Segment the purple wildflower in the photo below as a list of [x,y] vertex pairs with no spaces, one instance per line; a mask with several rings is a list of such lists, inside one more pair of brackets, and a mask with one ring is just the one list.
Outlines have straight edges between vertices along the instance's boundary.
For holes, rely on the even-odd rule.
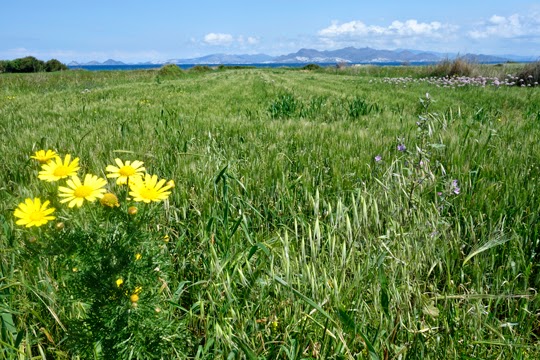
[[457,195],[460,194],[460,187],[458,185],[458,180],[452,180],[451,189],[452,192]]
[[376,161],[374,162],[378,162],[382,161],[382,159],[381,155],[377,155],[378,156],[375,156],[374,160]]
[[397,146],[397,150],[401,152],[405,151],[406,150],[406,146],[404,144],[400,144]]

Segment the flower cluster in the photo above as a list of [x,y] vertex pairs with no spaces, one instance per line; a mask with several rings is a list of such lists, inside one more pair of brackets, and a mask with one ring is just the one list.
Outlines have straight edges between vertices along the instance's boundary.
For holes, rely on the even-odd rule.
[[[532,77],[527,79],[527,81],[516,76],[509,74],[502,79],[495,77],[488,77],[480,76],[476,77],[460,76],[432,77],[422,78],[402,77],[394,78],[386,77],[379,81],[383,83],[406,87],[408,84],[415,83],[425,83],[445,88],[458,88],[467,86],[476,87],[486,87],[491,86],[495,87],[514,86],[518,85],[522,87],[526,87],[539,86],[538,82],[532,82]],[[372,83],[374,80],[370,80]]]
[[[91,174],[85,174],[82,180],[77,173],[80,169],[78,157],[74,158],[68,153],[63,159],[53,150],[40,150],[30,157],[41,163],[41,169],[38,174],[38,178],[47,182],[57,182],[65,179],[65,185],[58,186],[59,203],[67,203],[68,208],[81,207],[85,202],[94,202],[99,199],[102,205],[113,208],[120,206],[117,196],[106,189],[108,184],[107,179]],[[147,174],[142,161],[123,161],[119,158],[115,159],[116,166],[108,165],[105,170],[109,173],[105,177],[116,179],[116,184],[128,186],[130,195],[135,202],[142,202],[146,203],[157,202],[167,199],[174,184],[173,180],[158,179],[157,175]],[[55,219],[54,208],[49,208],[50,200],[44,201],[37,197],[32,199],[28,197],[22,204],[21,202],[13,213],[17,219],[16,224],[28,227],[45,225],[48,221]]]

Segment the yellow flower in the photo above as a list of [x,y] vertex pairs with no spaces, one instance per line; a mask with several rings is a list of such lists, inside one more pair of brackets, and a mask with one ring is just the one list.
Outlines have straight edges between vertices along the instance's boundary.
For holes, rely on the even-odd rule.
[[116,157],[115,161],[118,166],[110,165],[106,166],[106,171],[108,171],[107,178],[117,178],[116,182],[118,185],[122,185],[128,183],[128,179],[131,180],[142,176],[145,170],[145,168],[141,165],[145,164],[142,162],[137,160],[132,163],[129,161],[122,162],[122,160]]
[[112,193],[105,193],[101,199],[100,198],[100,202],[103,206],[107,206],[112,208],[120,206],[118,200],[118,198]]
[[132,294],[130,297],[131,302],[134,303],[138,302],[139,298],[140,297],[136,294]]
[[137,207],[133,206],[132,206],[128,208],[128,214],[133,216],[137,214],[138,210]]
[[79,158],[76,158],[71,161],[71,154],[66,154],[64,161],[58,156],[46,164],[42,165],[42,171],[40,171],[38,177],[39,179],[51,182],[59,180],[66,177],[75,176],[79,167]]
[[171,191],[167,191],[172,187],[169,185],[165,185],[166,180],[162,179],[158,181],[158,179],[156,175],[145,174],[145,177],[136,179],[131,183],[129,185],[131,191],[128,193],[132,196],[134,201],[138,202],[142,201],[146,203],[150,203],[152,201],[159,202],[159,201],[167,199]]
[[123,284],[123,280],[122,278],[118,278],[116,281],[117,288],[118,287],[119,287]]
[[53,208],[48,208],[50,201],[46,201],[42,204],[40,199],[38,198],[31,199],[27,198],[24,203],[20,203],[17,209],[15,209],[14,214],[15,217],[20,218],[16,222],[17,225],[23,225],[27,227],[38,226],[44,225],[49,221],[55,219],[55,216],[50,215],[56,210]]
[[136,286],[134,292],[134,294],[140,294],[141,290],[142,292],[142,287],[140,286]]
[[143,256],[139,253],[138,252],[135,256],[135,260],[137,261],[141,259],[142,257]]
[[36,151],[34,156],[30,157],[37,160],[41,163],[47,163],[54,158],[58,156],[56,152],[52,150],[46,150],[48,151],[43,150],[40,150]]
[[75,206],[81,207],[85,199],[86,200],[92,202],[99,198],[102,198],[107,189],[103,188],[107,185],[107,181],[94,175],[88,174],[87,173],[82,184],[78,176],[73,177],[67,181],[67,187],[59,186],[59,196],[65,198],[59,201],[62,203],[69,202],[68,206],[71,208]]

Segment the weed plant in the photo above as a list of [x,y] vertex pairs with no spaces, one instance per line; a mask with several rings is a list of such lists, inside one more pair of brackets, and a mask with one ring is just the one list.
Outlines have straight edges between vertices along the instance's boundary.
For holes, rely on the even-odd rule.
[[[538,358],[540,354],[539,288],[539,129],[539,87],[440,87],[429,82],[391,83],[379,81],[390,75],[420,77],[423,68],[353,68],[341,70],[231,69],[185,72],[183,79],[156,79],[156,72],[74,72],[0,76],[0,131],[3,160],[0,164],[0,294],[1,358],[57,358],[336,359]],[[105,188],[117,195],[119,206],[106,207],[97,201],[72,209],[62,202],[56,185],[37,179],[39,167],[30,156],[47,149],[80,157],[79,175],[90,173],[105,179],[107,166],[116,158],[142,161],[147,170],[177,183],[166,200],[136,205],[126,186],[109,179]],[[20,202],[38,196],[51,201],[56,219],[29,229],[17,224],[14,212]],[[127,211],[133,205],[139,209],[134,216]]]

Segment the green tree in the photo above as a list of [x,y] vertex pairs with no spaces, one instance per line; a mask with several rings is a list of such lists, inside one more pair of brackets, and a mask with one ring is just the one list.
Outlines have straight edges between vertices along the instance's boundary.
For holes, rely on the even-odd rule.
[[68,67],[64,64],[59,61],[60,60],[55,59],[51,59],[46,62],[44,67],[47,72],[61,71],[68,70]]
[[8,72],[7,71],[7,69],[9,61],[5,60],[0,60],[0,73]]
[[20,58],[16,59],[8,63],[7,72],[20,73],[29,73],[43,71],[45,66],[45,64],[43,61],[39,60],[32,56],[26,56],[28,57]]

